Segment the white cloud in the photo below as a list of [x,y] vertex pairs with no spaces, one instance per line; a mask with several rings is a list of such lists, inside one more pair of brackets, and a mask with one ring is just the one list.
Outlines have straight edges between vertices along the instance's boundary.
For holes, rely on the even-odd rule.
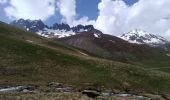
[[124,26],[124,22],[126,19],[126,13],[128,9],[128,8],[124,2],[120,0],[113,1],[111,0],[103,0],[99,3],[98,7],[99,11],[99,15],[96,21],[96,25],[95,23],[96,28],[100,29],[101,30],[105,33],[110,34],[114,34],[119,33],[119,32]]
[[95,20],[91,20],[86,16],[85,16],[77,20],[75,20],[73,21],[72,26],[79,25],[79,24],[86,25],[95,25]]
[[60,13],[63,17],[62,21],[67,23],[71,25],[72,25],[74,20],[75,20],[76,14],[76,0],[59,0],[58,4],[57,2],[58,8]]
[[95,23],[96,28],[100,29],[105,33],[114,35],[118,35],[136,28],[139,28],[155,34],[158,34],[169,38],[170,40],[170,10],[169,12],[170,6],[170,1],[168,0],[139,0],[138,2],[131,6],[126,5],[124,1],[120,0],[101,0],[101,1],[98,6],[99,11],[99,15],[96,21],[96,25]]
[[[96,20],[90,20],[87,16],[77,19],[76,6],[76,0],[8,0],[8,3],[10,5],[4,8],[7,16],[14,19],[24,18],[25,19],[40,19],[45,20],[52,16],[53,15],[55,15],[56,7],[57,5],[57,10],[59,11],[62,16],[62,21],[67,23],[72,26],[79,24],[83,24],[84,25],[88,24],[92,24],[98,29],[102,31],[107,34],[118,35],[129,31],[133,29],[139,28],[152,33],[161,35],[166,37],[170,39],[170,10],[169,12],[170,6],[170,0],[139,0],[138,2],[131,6],[127,5],[123,0],[103,0],[98,4],[99,14]],[[1,5],[2,3],[7,3],[7,0],[0,0]]]
[[59,8],[64,21],[71,25],[83,24],[84,25],[88,24],[92,24],[98,29],[102,31],[107,34],[115,35],[119,35],[134,29],[139,28],[152,33],[154,34],[158,34],[164,36],[169,39],[170,39],[170,10],[169,12],[170,6],[170,1],[168,0],[139,0],[138,2],[131,6],[127,5],[123,0],[103,0],[98,4],[99,14],[96,20],[89,20],[89,18],[85,16],[77,20],[76,19],[76,0],[60,0]]
[[48,19],[51,16],[55,14],[55,0],[11,0],[8,2],[9,4],[10,5],[4,8],[7,16],[13,19],[17,19],[21,18],[28,19],[40,19],[44,20]]
[[[75,6],[75,2],[69,7],[74,7],[74,9],[68,8],[66,8],[71,10],[68,11],[74,12],[74,14],[72,14],[72,20],[70,24],[69,22],[70,25],[85,24],[92,24],[98,29],[102,31],[107,34],[115,35],[119,35],[129,31],[137,28],[142,29],[149,32],[154,34],[158,34],[167,38],[170,39],[170,10],[169,12],[170,6],[170,1],[168,0],[139,0],[138,2],[131,6],[127,5],[123,0],[100,0],[102,1],[98,4],[99,14],[96,20],[89,20],[88,17],[84,17],[79,19],[80,20],[75,20],[76,13]],[[74,1],[76,0],[72,0]]]
[[0,0],[0,4],[4,4],[7,3],[8,0]]
[[79,24],[86,25],[93,24],[94,26],[95,22],[96,21],[91,20],[93,21],[89,20],[90,19],[86,16],[85,16],[81,18],[77,19],[77,15],[78,15],[76,12],[76,0],[59,0],[58,4],[57,2],[58,8],[58,9],[63,18],[62,17],[62,22],[66,22],[67,23],[71,26],[74,26]]

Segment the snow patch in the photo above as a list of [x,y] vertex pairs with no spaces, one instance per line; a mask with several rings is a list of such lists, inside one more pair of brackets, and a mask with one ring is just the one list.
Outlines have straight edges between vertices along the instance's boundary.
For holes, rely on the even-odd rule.
[[168,56],[170,56],[170,54],[165,54]]
[[25,29],[28,31],[29,31],[29,28]]
[[27,42],[32,43],[34,42],[30,40],[26,40]]
[[77,32],[87,32],[89,30],[85,29],[81,29]]
[[78,52],[83,55],[88,56],[87,54],[80,51]]
[[57,30],[49,29],[45,28],[42,32],[41,30],[37,32],[37,34],[48,38],[52,38],[56,37],[57,38],[61,38],[71,36],[77,34],[75,32],[71,31],[61,30]]
[[100,34],[94,33],[93,35],[95,36],[93,37],[100,38]]

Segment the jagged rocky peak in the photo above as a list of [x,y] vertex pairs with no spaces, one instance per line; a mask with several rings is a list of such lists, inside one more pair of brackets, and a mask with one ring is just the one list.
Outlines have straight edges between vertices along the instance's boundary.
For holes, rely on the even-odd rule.
[[59,30],[63,30],[70,31],[71,29],[69,25],[64,23],[58,24],[59,23],[55,23],[54,25],[53,23],[52,29]]
[[10,24],[18,27],[24,29],[28,31],[35,32],[40,31],[38,30],[42,30],[48,26],[46,25],[40,20],[35,20],[25,19],[27,20],[23,19],[18,19],[20,20],[16,20],[10,23]]
[[61,30],[70,31],[70,30],[74,32],[81,32],[86,31],[90,31],[94,29],[93,25],[84,25],[86,26],[82,25],[79,25],[71,27],[67,24],[63,23],[60,24],[56,23],[55,23],[52,28],[52,29],[57,30]]
[[16,20],[10,23],[11,25],[15,25],[16,26],[26,28],[23,26],[30,26],[30,25],[29,21],[22,19],[18,19],[20,20]]
[[[94,25],[79,25],[72,27],[71,27],[67,24],[63,23],[59,24],[60,23],[56,23],[51,26],[48,26],[44,24],[41,20],[32,20],[26,19],[28,20],[22,19],[18,19],[20,20],[16,20],[10,23],[12,25],[14,25],[18,27],[23,28],[30,31],[35,32],[41,31],[45,28],[55,30],[60,30],[64,31],[62,30],[69,31],[78,32],[87,31],[91,31],[95,29],[93,26]],[[40,29],[38,30],[33,30],[36,26],[36,29]]]
[[40,26],[45,24],[40,20],[35,20],[25,19],[27,20],[23,19],[18,19],[20,20],[16,20],[12,22],[11,23],[11,24],[18,25],[30,26],[35,25],[39,25]]
[[77,26],[72,27],[72,30],[75,32],[81,32],[86,31],[90,31],[94,30],[94,29],[93,25],[84,25],[86,26],[81,25],[77,25]]
[[13,25],[26,30],[32,32],[36,33],[42,36],[50,38],[56,37],[59,38],[66,37],[77,34],[83,32],[99,33],[103,33],[93,27],[93,25],[79,25],[72,27],[71,27],[67,24],[63,23],[59,24],[60,23],[56,23],[51,26],[48,26],[44,24],[41,20],[32,20],[26,19],[28,20],[22,19],[18,19],[20,20],[16,20],[12,22],[11,21],[11,25]]

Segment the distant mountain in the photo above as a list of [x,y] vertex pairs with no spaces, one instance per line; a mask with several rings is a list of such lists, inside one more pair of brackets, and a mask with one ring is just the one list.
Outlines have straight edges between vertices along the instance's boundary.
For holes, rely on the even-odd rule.
[[48,26],[44,24],[41,20],[32,20],[34,21],[27,19],[29,20],[20,19],[18,20],[16,20],[10,23],[10,24],[18,27],[24,29],[28,31],[34,32],[38,32],[39,30],[43,30],[44,28],[48,28]]
[[[96,30],[92,30],[95,32],[82,32],[81,34],[77,34],[73,36],[63,38],[60,40],[73,45],[80,48],[83,48],[84,50],[79,49],[69,46],[58,41],[53,41],[50,39],[43,38],[38,35],[31,32],[27,32],[7,24],[0,22],[0,76],[1,84],[2,88],[19,85],[22,86],[26,86],[30,84],[31,86],[35,86],[35,91],[39,91],[41,92],[34,93],[33,96],[42,95],[38,93],[46,93],[47,89],[51,93],[57,93],[57,91],[54,91],[57,86],[61,87],[61,89],[65,89],[65,87],[74,92],[81,92],[77,94],[80,94],[83,90],[90,89],[101,92],[107,90],[116,90],[116,93],[131,93],[135,94],[142,93],[146,93],[150,94],[153,93],[157,95],[159,94],[164,96],[164,94],[170,93],[170,76],[169,72],[170,58],[169,53],[163,51],[161,52],[154,48],[143,45],[132,44],[119,38],[113,36],[102,34]],[[120,58],[120,61],[128,61],[133,59],[137,60],[137,62],[125,63],[104,59],[103,58],[106,58],[109,57],[116,60]],[[98,54],[98,57],[91,55],[88,51],[92,52],[94,54]],[[142,55],[137,57],[142,59],[137,59],[135,55]],[[61,85],[55,85],[59,83],[63,83]],[[5,92],[5,96],[6,95],[10,94]],[[20,93],[16,95],[20,97]],[[146,53],[149,56],[145,57]],[[100,57],[103,57],[101,60]]]
[[131,43],[141,44],[145,44],[153,47],[157,47],[161,48],[165,50],[170,50],[170,42],[164,38],[158,35],[155,35],[139,29],[135,29],[137,30],[133,30],[127,33],[120,36],[119,37]]
[[[71,36],[84,32],[94,33],[98,33],[102,34],[102,32],[101,31],[94,28],[93,25],[88,25],[82,26],[84,25],[79,25],[72,27],[71,28],[68,24],[62,23],[60,24],[56,23],[51,26],[46,25],[40,20],[32,20],[26,19],[28,20],[20,19],[18,20],[16,20],[10,23],[12,25],[18,27],[27,31],[33,32],[45,37],[50,38],[62,38]],[[118,37],[120,38],[127,41],[131,43],[141,44],[145,44],[150,46],[153,47],[157,47],[162,49],[165,50],[169,51],[170,49],[170,42],[168,41],[164,38],[160,36],[152,34],[149,33],[139,29],[137,29],[129,32]]]
[[16,20],[10,23],[12,25],[26,30],[32,32],[34,32],[42,36],[50,38],[57,37],[55,38],[60,38],[69,36],[74,35],[78,33],[86,31],[87,32],[95,32],[95,31],[99,32],[100,31],[96,29],[92,26],[94,25],[88,25],[82,26],[84,25],[79,25],[72,27],[71,27],[67,24],[62,23],[60,24],[56,23],[52,25],[54,26],[49,26],[44,24],[41,20],[30,20],[18,19],[20,20]]

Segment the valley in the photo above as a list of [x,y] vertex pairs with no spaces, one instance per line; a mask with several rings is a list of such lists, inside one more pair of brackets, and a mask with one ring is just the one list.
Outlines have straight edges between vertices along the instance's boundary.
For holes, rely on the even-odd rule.
[[0,100],[170,100],[170,17],[170,0],[0,0]]
[[[83,32],[69,37],[59,38],[46,38],[38,35],[32,32],[29,32],[1,22],[0,27],[0,87],[11,86],[37,86],[36,90],[41,91],[35,94],[25,93],[19,93],[15,94],[8,93],[4,95],[10,98],[12,97],[21,98],[17,96],[32,97],[38,95],[45,100],[45,98],[56,97],[55,95],[60,95],[63,97],[70,98],[70,95],[75,95],[75,100],[77,97],[87,100],[93,99],[81,94],[83,90],[95,90],[106,91],[108,90],[115,93],[121,93],[128,94],[126,93],[143,94],[158,95],[164,99],[169,97],[170,89],[170,69],[163,70],[170,65],[170,57],[166,55],[169,52],[144,45],[132,44],[119,38],[112,36],[99,33],[97,38],[94,34],[98,32],[97,30],[88,32]],[[61,83],[81,91],[77,93],[71,93],[65,94],[56,92],[51,90],[47,85],[52,82]],[[117,98],[121,100],[120,98],[133,98],[129,97],[117,97],[113,96],[113,98]]]

